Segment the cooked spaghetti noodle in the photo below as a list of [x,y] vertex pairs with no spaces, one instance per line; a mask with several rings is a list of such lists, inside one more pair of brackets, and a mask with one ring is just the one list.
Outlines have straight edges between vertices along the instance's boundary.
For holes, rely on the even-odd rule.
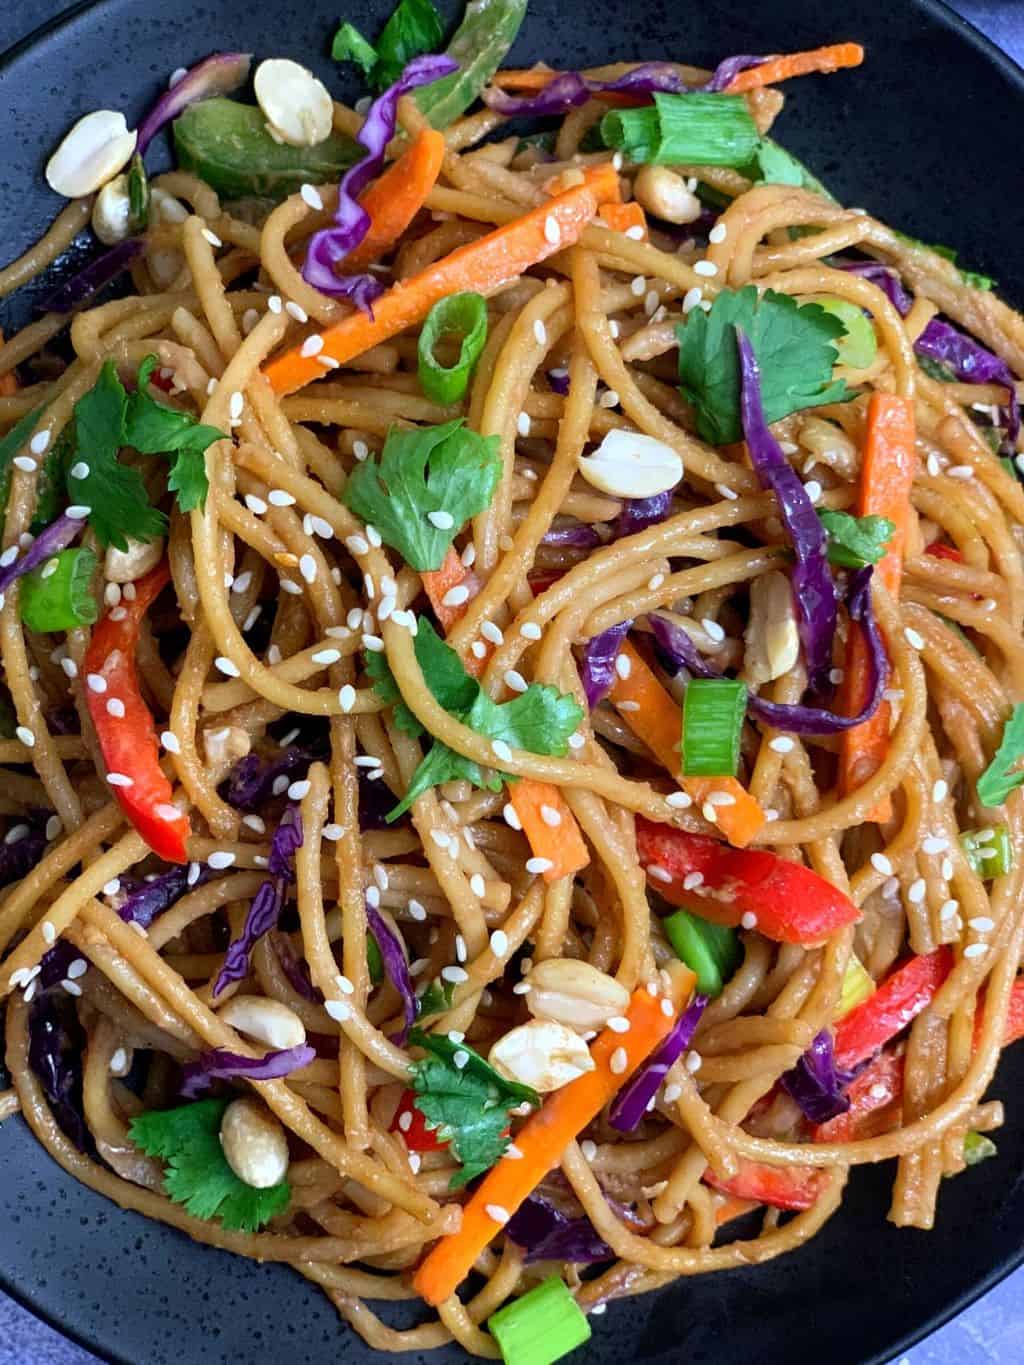
[[[339,190],[327,183],[246,215],[183,169],[153,179],[168,211],[151,214],[124,298],[45,315],[0,345],[0,429],[20,428],[2,528],[7,567],[37,532],[45,453],[82,426],[75,412],[111,363],[129,390],[150,355],[162,402],[210,427],[205,498],[183,511],[157,460],[120,450],[168,521],[166,552],[133,545],[111,578],[112,550],[80,507],[102,621],[54,633],[28,628],[12,582],[0,613],[0,653],[16,729],[0,743],[5,852],[17,869],[0,903],[0,995],[7,997],[5,1118],[17,1109],[62,1168],[119,1204],[248,1258],[286,1262],[319,1285],[365,1341],[389,1353],[459,1342],[472,1354],[498,1354],[483,1322],[552,1272],[490,1202],[493,1230],[420,1326],[396,1331],[369,1304],[426,1295],[421,1271],[468,1228],[459,1127],[413,1111],[427,1083],[386,938],[417,985],[421,1030],[484,1056],[531,1019],[574,1025],[576,1071],[494,1055],[499,1074],[544,1090],[542,1114],[571,1092],[597,1026],[572,995],[546,1017],[530,978],[549,962],[591,963],[607,1001],[647,988],[676,1017],[693,987],[664,925],[673,904],[731,923],[738,955],[633,1123],[596,1109],[520,1190],[566,1219],[585,1220],[604,1252],[556,1265],[585,1313],[619,1297],[796,1250],[839,1208],[850,1167],[895,1158],[894,1223],[931,1227],[941,1183],[1003,1115],[984,1094],[1020,1022],[1024,813],[1012,778],[989,807],[977,795],[1024,682],[1024,495],[1011,458],[1024,444],[1003,415],[1024,364],[1024,320],[946,258],[808,187],[697,164],[675,167],[674,188],[705,197],[684,228],[636,212],[622,231],[591,214],[566,244],[485,289],[487,338],[464,396],[441,402],[420,388],[416,320],[384,331],[391,291],[453,257],[610,170],[625,206],[637,205],[639,166],[583,141],[619,97],[596,89],[566,113],[549,143],[521,142],[495,109],[454,119],[424,205],[370,263],[385,293],[372,340],[338,362],[331,348],[358,310],[308,284],[300,270],[313,233],[331,224]],[[863,515],[876,399],[898,400],[917,432],[895,576],[876,570],[869,596],[889,668],[867,767],[848,732],[788,731],[749,707],[735,773],[681,778],[678,750],[658,746],[650,696],[679,705],[697,677],[738,677],[760,701],[794,708],[812,694],[788,577],[796,572],[787,517],[742,440],[709,443],[678,383],[679,330],[746,285],[799,301],[837,301],[870,320],[871,354],[834,370],[847,394],[787,411],[771,430],[811,504]],[[215,1053],[236,1059],[213,1095],[251,1095],[287,1138],[289,1199],[256,1231],[187,1209],[134,1124],[183,1103],[182,1080]],[[345,500],[346,485],[395,432],[419,433],[460,418],[498,462],[494,491],[465,527],[443,510],[429,520],[455,547],[422,574]],[[160,732],[164,821],[188,823],[188,872],[147,918],[132,909],[170,875],[125,791],[142,779],[112,770],[109,730],[130,721],[111,672],[90,672],[98,632],[121,630],[138,672],[135,697]],[[768,923],[801,905],[741,909],[742,862],[716,902],[700,901],[701,873],[666,864],[660,851],[708,847],[766,852],[857,912],[817,933]],[[566,745],[507,744],[439,694],[419,647],[432,619],[484,696],[499,704],[542,683],[581,717]],[[620,529],[628,504],[589,481],[580,461],[614,433],[642,433],[679,458],[683,471],[660,515]],[[842,1066],[842,1020],[859,1017],[876,1042],[850,1049],[832,1118],[807,1118],[791,1075],[822,1035]],[[938,372],[918,343],[938,313],[1000,359],[1008,381]],[[88,220],[89,200],[75,200],[30,252],[0,273],[0,295],[46,271]],[[857,714],[853,596],[828,646],[831,681],[814,704],[844,716]],[[245,1071],[281,1042],[230,1008],[242,996],[311,1045],[300,1066],[246,1082]],[[459,759],[390,825],[377,817],[405,796],[431,742]],[[586,644],[620,628],[605,698],[586,706]],[[530,1108],[506,1103],[519,1163],[497,1152],[501,1168],[530,1167]],[[406,94],[390,156],[400,157],[427,125]],[[783,104],[771,86],[744,96],[762,138]],[[907,971],[921,975],[916,1004],[881,1007]],[[278,826],[300,831],[285,873],[273,872]],[[361,116],[336,102],[334,130],[358,133]],[[640,1027],[621,1003],[600,1025]],[[252,911],[266,894],[278,912],[257,929]],[[631,71],[618,65],[583,74],[596,85]],[[735,834],[736,787],[754,825]],[[508,72],[497,88],[537,90]],[[673,67],[687,85],[709,74]],[[559,867],[573,836],[583,853]],[[682,660],[664,649],[682,631]]]

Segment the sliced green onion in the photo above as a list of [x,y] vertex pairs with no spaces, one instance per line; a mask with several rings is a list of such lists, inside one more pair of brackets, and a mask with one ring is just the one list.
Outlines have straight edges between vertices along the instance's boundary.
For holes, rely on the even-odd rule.
[[[480,294],[465,291],[440,300],[430,309],[420,334],[418,344],[418,368],[420,384],[426,396],[433,401],[442,404],[450,404],[461,400],[465,394],[474,368],[486,342],[488,328],[486,302]],[[461,336],[457,361],[450,367],[443,366],[436,357],[435,348],[439,342]]]
[[1008,457],[1000,457],[999,462],[1007,474],[1016,481],[1018,477],[1018,471],[1015,465],[1014,460]]
[[995,1143],[984,1134],[971,1130],[966,1133],[963,1142],[963,1157],[967,1166],[972,1166],[997,1155],[997,1148]]
[[591,1339],[591,1326],[560,1277],[553,1276],[489,1317],[487,1326],[499,1345],[505,1365],[549,1365]]
[[961,846],[974,872],[985,881],[1009,873],[1013,865],[1013,851],[1008,827],[1005,823],[981,830],[964,831],[960,836]]
[[725,983],[736,970],[743,955],[742,945],[735,930],[709,922],[685,910],[679,910],[662,921],[662,926],[676,954],[696,975],[696,988],[699,993],[712,997],[720,995]]
[[619,150],[633,163],[713,165],[740,168],[748,166],[754,158],[760,143],[759,134],[743,97],[709,93],[693,93],[684,95],[654,94],[654,108],[611,110],[601,121],[601,134],[606,146]]
[[877,337],[871,321],[861,308],[847,300],[825,296],[815,296],[811,301],[839,320],[846,329],[846,335],[833,342],[838,352],[838,362],[853,369],[865,369],[873,363],[877,355],[878,347]]
[[687,685],[684,698],[682,746],[683,772],[685,776],[735,776],[739,764],[741,732],[747,703],[747,688],[742,682],[728,679],[692,679]]
[[34,632],[44,633],[65,631],[95,622],[98,617],[98,605],[90,585],[97,566],[96,556],[90,549],[64,549],[22,579],[19,600],[21,617],[27,627]]
[[875,990],[875,983],[855,953],[851,953],[843,979],[838,1007],[835,1018],[839,1020],[871,996]]
[[368,933],[366,937],[366,954],[368,971],[372,984],[376,985],[383,979],[384,975],[383,961],[379,946],[372,934]]

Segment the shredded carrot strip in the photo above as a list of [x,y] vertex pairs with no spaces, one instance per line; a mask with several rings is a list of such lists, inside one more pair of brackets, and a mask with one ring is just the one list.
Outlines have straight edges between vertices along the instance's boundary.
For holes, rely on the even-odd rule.
[[[626,1014],[630,1027],[625,1033],[604,1030],[590,1048],[595,1068],[550,1095],[515,1136],[518,1159],[502,1159],[488,1172],[463,1209],[460,1230],[439,1240],[412,1278],[415,1290],[431,1305],[438,1305],[450,1296],[472,1268],[477,1258],[503,1225],[491,1215],[495,1211],[502,1220],[512,1215],[555,1165],[568,1145],[593,1119],[672,1030],[677,1012],[663,1013],[662,999],[651,995],[645,986],[634,992]],[[688,975],[692,991],[692,973]]]
[[[450,547],[443,562],[437,570],[421,572],[421,580],[435,614],[446,633],[465,615],[470,600],[479,590],[479,581],[463,563],[460,556],[454,547]],[[469,589],[470,597],[463,603],[457,606],[445,605],[444,598],[452,589],[463,585]],[[479,659],[471,652],[465,662],[468,670],[476,675],[481,671],[487,656]]]
[[[631,664],[626,678],[617,674],[609,695],[623,719],[655,754],[664,767],[676,777],[680,774],[680,745],[682,733],[682,717],[679,707],[643,658],[629,641],[625,641],[621,651]],[[725,793],[733,797],[732,804],[714,807],[717,824],[730,843],[738,847],[745,847],[765,823],[763,808],[734,777],[681,778],[682,789],[701,807],[712,793]]]
[[323,357],[343,364],[422,320],[437,301],[453,293],[473,291],[488,295],[554,253],[573,244],[599,211],[599,200],[587,183],[554,197],[472,243],[464,245],[420,273],[396,284],[374,303],[373,316],[357,310],[322,332],[323,346],[319,356],[304,355],[298,345],[265,365],[264,372],[277,394],[290,395],[324,374]]
[[[893,598],[899,595],[910,493],[916,463],[914,406],[912,400],[890,394],[874,393],[870,401],[857,514],[886,516],[896,527],[885,554],[874,570]],[[884,700],[870,720],[843,734],[840,749],[840,789],[849,794],[871,777],[884,761],[889,745],[890,705]],[[859,629],[852,629],[848,645],[841,706],[846,714],[855,714],[867,700],[868,655],[866,642]],[[887,796],[868,814],[867,819],[882,822],[892,817],[892,801]]]
[[829,74],[841,69],[859,66],[864,61],[864,49],[860,44],[848,42],[772,58],[758,66],[740,72],[729,84],[726,91],[731,94],[743,93],[792,78],[809,74]]
[[376,260],[401,237],[423,205],[439,174],[446,149],[443,135],[434,129],[424,128],[408,148],[366,191],[360,199],[361,206],[370,217],[370,227],[362,242],[349,253],[345,260],[345,269],[357,270]]
[[[635,201],[619,204],[610,203],[602,205],[600,217],[610,229],[624,233],[634,230],[633,235],[638,240],[647,240],[649,236],[646,216],[641,205]],[[637,238],[635,229],[640,229],[640,234]]]
[[597,165],[583,168],[570,168],[545,181],[542,186],[545,193],[554,196],[582,186],[590,188],[601,207],[600,216],[607,221],[607,207],[621,202],[621,184],[618,172],[609,161]]

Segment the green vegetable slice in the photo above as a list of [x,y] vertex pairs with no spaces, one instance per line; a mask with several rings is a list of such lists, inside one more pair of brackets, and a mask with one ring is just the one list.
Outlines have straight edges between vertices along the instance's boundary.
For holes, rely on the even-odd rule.
[[895,524],[888,519],[877,515],[858,517],[838,510],[820,509],[818,516],[828,536],[827,551],[829,562],[837,566],[857,569],[880,562],[886,552],[889,542],[895,531]]
[[837,318],[844,326],[846,335],[837,339],[835,343],[840,363],[854,369],[864,369],[871,365],[877,356],[878,346],[877,337],[870,319],[857,305],[846,300],[824,296],[815,296],[814,301],[827,313]]
[[607,146],[617,149],[633,163],[714,165],[741,168],[751,163],[759,145],[759,134],[743,97],[722,94],[700,93],[677,95],[655,93],[653,108],[611,110],[601,121],[601,134]]
[[22,579],[19,601],[21,619],[30,630],[39,633],[68,631],[78,626],[92,624],[98,619],[98,604],[90,586],[97,566],[96,554],[86,548],[74,548],[61,551]]
[[742,728],[747,702],[747,689],[744,683],[731,679],[694,679],[687,684],[683,710],[683,771],[686,776],[735,776],[739,762]]
[[1013,850],[1008,826],[1002,823],[985,829],[963,831],[959,837],[961,846],[974,872],[983,880],[990,880],[997,876],[1006,875],[1013,868]]
[[526,13],[527,0],[469,0],[461,23],[445,52],[459,63],[459,70],[416,91],[415,97],[421,109],[434,128],[443,129],[466,111],[498,69],[515,40]]
[[[486,342],[488,326],[486,302],[478,293],[465,292],[442,299],[431,308],[420,334],[418,344],[418,371],[421,386],[426,396],[436,403],[449,404],[461,400],[466,393],[472,373]],[[437,358],[435,352],[438,342],[460,336],[459,353],[454,364],[447,368]]]
[[592,1334],[589,1322],[559,1276],[553,1276],[499,1310],[488,1319],[488,1328],[500,1347],[505,1365],[550,1365],[589,1340]]
[[676,954],[696,975],[696,988],[698,992],[713,998],[720,995],[725,983],[738,967],[743,955],[742,945],[734,929],[714,924],[682,909],[665,918],[661,924]]
[[264,116],[258,108],[225,98],[213,98],[191,105],[174,121],[173,132],[179,166],[198,175],[228,200],[255,195],[278,201],[299,190],[303,183],[318,184],[337,180],[343,171],[362,156],[365,150],[345,135],[334,134],[313,148],[298,148],[276,142],[266,130]]

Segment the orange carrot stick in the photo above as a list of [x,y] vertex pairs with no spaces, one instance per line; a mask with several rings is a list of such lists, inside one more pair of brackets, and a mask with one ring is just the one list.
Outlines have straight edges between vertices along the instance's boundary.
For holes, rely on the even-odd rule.
[[664,1014],[661,998],[653,997],[644,986],[634,993],[627,1011],[630,1027],[624,1034],[605,1029],[589,1049],[596,1067],[549,1096],[514,1137],[519,1159],[501,1159],[488,1173],[464,1207],[460,1230],[439,1240],[414,1275],[413,1285],[427,1303],[436,1306],[451,1296],[473,1266],[478,1256],[559,1160],[569,1143],[585,1128],[670,1032],[675,1023],[676,1009]]
[[522,779],[507,786],[510,801],[523,828],[534,856],[544,857],[552,866],[542,874],[545,881],[552,882],[581,870],[590,863],[589,851],[570,809],[556,785],[534,780]]
[[600,215],[607,227],[615,231],[631,234],[636,240],[647,240],[649,235],[646,217],[642,207],[636,200],[621,204],[609,203],[602,205]]
[[325,372],[319,361],[326,357],[343,364],[423,319],[436,302],[451,294],[470,290],[487,295],[522,275],[525,270],[575,242],[599,211],[599,201],[586,183],[542,203],[521,216],[457,250],[420,273],[396,284],[375,302],[373,316],[357,310],[321,333],[324,344],[319,356],[303,355],[297,346],[269,363],[263,371],[279,395],[292,394]]
[[541,64],[529,69],[509,69],[495,74],[491,83],[498,88],[510,90],[520,90],[526,92],[543,90],[560,72]]
[[807,74],[832,73],[840,69],[859,66],[864,61],[864,49],[860,44],[848,42],[796,53],[774,57],[758,66],[740,72],[728,85],[727,92],[731,94],[741,93]]
[[[876,515],[887,517],[896,527],[884,556],[874,570],[892,597],[899,596],[910,494],[916,462],[914,405],[911,399],[875,392],[870,401],[857,511],[859,516]],[[889,746],[890,706],[884,700],[870,720],[843,734],[840,750],[840,786],[843,794],[855,790],[879,770]],[[868,665],[867,645],[859,629],[852,629],[848,646],[841,708],[848,714],[855,714],[866,702]],[[866,817],[882,823],[892,817],[892,799],[885,797]]]
[[361,206],[370,217],[370,227],[362,242],[348,254],[344,263],[345,269],[357,270],[376,260],[398,240],[421,208],[440,171],[446,149],[443,134],[431,128],[424,128],[408,148],[366,191],[360,199]]
[[[641,655],[627,640],[620,651],[629,659],[630,666],[627,678],[617,675],[608,696],[629,726],[655,754],[666,769],[678,778],[681,770],[680,748],[682,733],[682,717],[679,707]],[[733,797],[732,804],[713,807],[718,825],[728,840],[736,847],[745,847],[765,823],[764,811],[754,797],[733,777],[685,777],[680,779],[682,789],[701,807],[712,793],[725,793]]]
[[[507,786],[509,798],[526,835],[533,856],[545,859],[552,866],[542,874],[548,883],[573,874],[590,864],[589,851],[571,809],[555,785],[521,778]],[[455,548],[451,546],[439,570],[421,573],[421,579],[435,613],[447,633],[466,612],[469,602],[479,590],[479,580],[463,563]],[[485,649],[481,655],[471,650],[464,661],[467,671],[476,676],[481,673],[493,648],[490,643],[480,640]],[[464,584],[470,588],[470,598],[458,606],[446,606],[443,599],[452,588]]]
[[601,217],[606,219],[607,206],[621,202],[621,187],[619,175],[612,162],[608,161],[584,168],[570,168],[546,180],[542,186],[545,193],[554,196],[584,185],[592,190],[599,204]]

